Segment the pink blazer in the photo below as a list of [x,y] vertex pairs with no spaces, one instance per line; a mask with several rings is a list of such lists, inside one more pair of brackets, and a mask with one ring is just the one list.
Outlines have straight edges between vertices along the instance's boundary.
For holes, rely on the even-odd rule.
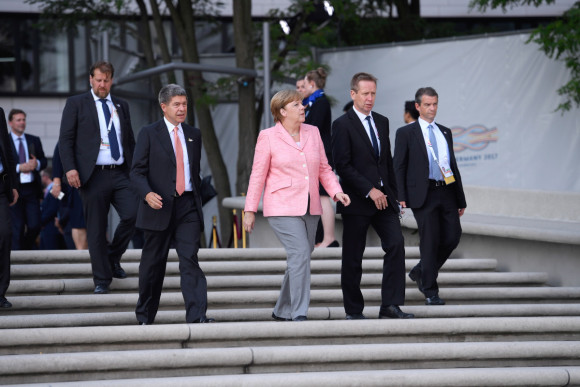
[[328,163],[318,128],[307,124],[300,124],[300,145],[298,145],[279,122],[273,127],[262,130],[258,137],[245,205],[245,211],[256,212],[263,192],[263,216],[301,216],[306,214],[310,193],[310,215],[322,215],[322,210],[319,194],[319,181],[332,198],[342,190],[337,178]]

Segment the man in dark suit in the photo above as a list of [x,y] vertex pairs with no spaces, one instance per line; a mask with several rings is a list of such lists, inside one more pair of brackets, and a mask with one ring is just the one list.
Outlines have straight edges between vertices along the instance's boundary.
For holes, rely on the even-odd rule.
[[162,88],[159,94],[159,102],[164,114],[163,119],[141,129],[137,142],[131,174],[131,183],[135,186],[140,200],[136,226],[144,231],[144,243],[139,270],[139,297],[136,309],[137,320],[142,325],[153,324],[159,305],[169,249],[173,241],[178,255],[182,294],[185,302],[186,318],[187,323],[207,323],[216,321],[206,316],[207,304],[207,285],[205,276],[199,265],[197,256],[203,224],[203,218],[199,175],[202,140],[200,131],[184,123],[187,111],[187,98],[185,90],[177,85],[171,84]]
[[332,145],[334,162],[343,190],[351,199],[351,205],[347,207],[337,204],[337,212],[343,215],[343,240],[341,282],[346,319],[364,319],[364,301],[360,286],[362,274],[362,260],[366,242],[366,236],[369,225],[373,226],[380,238],[382,247],[385,252],[384,259],[381,291],[382,301],[378,318],[413,318],[412,314],[404,313],[399,306],[404,304],[405,292],[405,259],[404,242],[399,219],[399,207],[396,201],[397,191],[390,148],[389,131],[389,122],[387,118],[372,111],[376,94],[376,78],[369,73],[357,73],[352,77],[350,94],[355,105],[334,122],[332,128]]
[[[112,64],[105,62],[97,62],[90,68],[90,79],[91,91],[68,98],[63,113],[61,124],[59,142],[61,160],[69,185],[80,190],[87,227],[88,243],[95,286],[94,294],[108,293],[112,278],[126,278],[126,274],[120,264],[120,260],[130,241],[134,231],[137,207],[136,196],[129,184],[129,172],[132,161],[135,143],[127,101],[110,95],[114,72]],[[110,246],[107,241],[108,212],[112,203],[121,218]]]
[[36,239],[40,233],[41,223],[40,201],[43,195],[41,180],[39,172],[47,166],[47,161],[39,137],[24,133],[26,126],[26,113],[19,109],[12,109],[9,113],[8,120],[11,128],[12,148],[14,159],[18,161],[16,171],[20,184],[19,190],[20,200],[10,208],[13,231],[12,236],[12,250],[28,250],[37,248]]
[[13,206],[18,200],[18,194],[17,190],[18,184],[16,170],[16,163],[13,157],[11,139],[8,133],[4,110],[0,107],[0,220],[0,308],[9,308],[13,305],[6,299],[5,295],[10,283],[10,258],[12,239],[11,214],[10,216],[9,206]]
[[394,162],[400,203],[403,208],[411,208],[418,225],[420,240],[420,262],[409,272],[409,277],[416,282],[420,291],[424,293],[427,305],[444,305],[445,301],[440,298],[437,280],[438,272],[459,242],[462,232],[459,218],[463,215],[466,205],[461,179],[454,154],[451,130],[434,121],[438,105],[438,96],[434,88],[426,87],[418,90],[415,96],[415,105],[420,114],[418,120],[397,130],[396,136]]

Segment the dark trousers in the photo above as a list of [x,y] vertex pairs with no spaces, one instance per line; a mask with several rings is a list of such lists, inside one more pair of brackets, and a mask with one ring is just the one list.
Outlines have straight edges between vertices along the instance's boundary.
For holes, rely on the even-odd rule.
[[[125,252],[134,232],[137,208],[137,196],[130,187],[127,168],[118,168],[110,170],[103,170],[96,167],[88,182],[83,185],[80,190],[87,227],[87,237],[93,275],[95,285],[109,285],[112,280],[112,265],[120,262],[121,256]],[[115,231],[112,241],[109,246],[107,239],[108,213],[112,204],[120,216],[120,222]]]
[[41,217],[40,202],[37,191],[38,186],[33,183],[20,184],[19,193],[19,197],[17,202],[14,206],[10,207],[10,211],[12,223],[12,250],[28,250],[37,248],[36,241],[41,229]]
[[420,239],[420,252],[421,258],[419,264],[411,271],[422,278],[423,291],[426,297],[438,296],[439,289],[437,282],[438,272],[449,257],[453,250],[458,246],[462,232],[458,211],[457,199],[452,186],[444,186],[440,187],[430,187],[424,205],[420,208],[412,208],[414,216],[417,222]]
[[0,296],[4,296],[10,284],[10,259],[12,239],[12,230],[10,213],[9,208],[9,201],[7,196],[5,193],[5,186],[0,177],[0,258]]
[[158,310],[166,268],[168,252],[173,241],[178,255],[182,294],[184,299],[186,312],[186,322],[190,323],[206,317],[207,303],[207,284],[205,276],[199,265],[197,255],[199,248],[201,225],[200,218],[195,207],[193,195],[187,193],[173,201],[172,216],[169,226],[166,230],[158,231],[144,230],[144,243],[139,270],[139,297],[136,309],[136,316],[138,321],[149,324],[153,323]]
[[362,313],[364,308],[364,301],[360,286],[362,274],[362,259],[366,244],[367,231],[370,224],[374,228],[381,240],[381,245],[385,253],[383,260],[383,274],[381,290],[382,301],[381,306],[381,311],[390,305],[403,305],[405,296],[405,258],[404,241],[398,216],[390,207],[371,216],[343,214],[343,240],[341,282],[345,311],[348,315]]

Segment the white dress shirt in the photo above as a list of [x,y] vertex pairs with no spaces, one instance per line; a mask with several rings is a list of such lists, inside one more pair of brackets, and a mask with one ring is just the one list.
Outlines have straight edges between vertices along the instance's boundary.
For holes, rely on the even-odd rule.
[[110,94],[105,98],[107,101],[107,105],[111,114],[111,119],[115,128],[115,130],[119,147],[120,156],[118,160],[114,160],[111,154],[110,146],[104,146],[103,143],[109,143],[108,134],[108,129],[103,111],[103,106],[100,98],[95,95],[91,88],[91,93],[95,101],[98,116],[101,140],[101,144],[100,149],[96,163],[96,165],[110,165],[114,164],[119,165],[123,164],[124,160],[121,136],[121,127],[117,108],[112,102]]
[[381,148],[381,144],[377,129],[371,114],[369,114],[370,120],[372,123],[373,128],[369,128],[368,122],[369,124],[369,121],[365,118],[368,117],[364,114],[360,112],[353,105],[353,109],[356,114],[361,121],[366,132],[372,145],[372,138],[369,130],[373,130],[377,140],[379,152],[380,153]]
[[[186,144],[186,140],[184,134],[181,124],[177,125],[178,129],[178,136],[180,140],[183,152],[184,173],[185,177],[185,191],[189,192],[193,191],[192,183],[191,179],[187,148]],[[164,120],[167,127],[173,148],[175,154],[176,145],[175,144],[174,131],[175,125],[171,124],[164,116]]]
[[[27,142],[24,133],[22,136],[18,136],[11,131],[10,133],[16,150],[18,155],[20,143],[20,138],[21,138],[25,153],[26,160],[29,160],[30,158]],[[33,176],[31,172],[23,173],[20,172],[20,162],[18,161],[16,165],[16,171],[20,177],[20,183],[23,184],[29,183],[33,181]],[[37,160],[36,170],[39,171],[40,169],[40,162]]]
[[[432,123],[428,123],[428,122],[419,117],[418,122],[421,128],[427,151],[428,155],[430,155],[431,151],[428,144],[429,138],[429,133],[428,126],[432,125],[434,134],[437,144],[437,156],[440,166],[444,168],[445,170],[450,169],[449,152],[448,144],[443,134],[434,121]],[[440,180],[443,180],[443,176],[442,176]]]

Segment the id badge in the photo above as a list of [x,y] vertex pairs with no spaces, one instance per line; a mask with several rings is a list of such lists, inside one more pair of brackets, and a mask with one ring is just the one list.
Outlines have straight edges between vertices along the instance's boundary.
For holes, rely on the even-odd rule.
[[444,179],[446,184],[447,185],[451,184],[455,182],[455,179],[451,170],[452,169],[445,169],[444,175]]
[[103,139],[103,138],[101,139],[100,150],[108,150],[110,149],[110,145],[108,141],[108,139]]

